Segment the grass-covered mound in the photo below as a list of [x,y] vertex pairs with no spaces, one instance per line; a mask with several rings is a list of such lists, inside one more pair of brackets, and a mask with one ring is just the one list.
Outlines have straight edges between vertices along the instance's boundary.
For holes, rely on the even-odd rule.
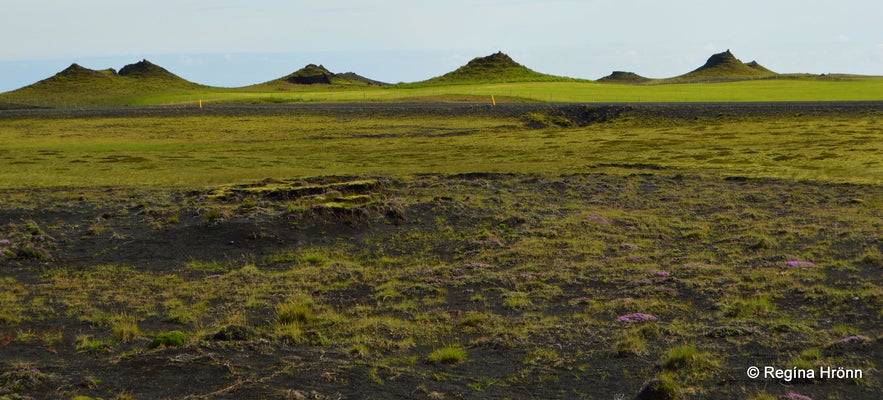
[[147,60],[143,60],[134,64],[126,65],[118,72],[111,68],[100,70],[86,68],[75,63],[53,76],[17,90],[0,94],[0,102],[5,102],[35,106],[63,106],[116,105],[127,104],[127,99],[159,93],[171,93],[206,89],[207,87],[186,80]]
[[370,79],[357,74],[353,72],[340,73],[340,74],[332,72],[322,65],[309,64],[304,67],[290,74],[280,78],[260,84],[247,87],[247,89],[253,89],[290,90],[296,87],[319,85],[350,86],[383,86],[387,85],[386,83]]
[[744,63],[727,50],[727,51],[715,54],[710,57],[704,65],[688,73],[666,80],[672,83],[687,81],[703,80],[720,81],[741,80],[772,77],[776,75],[776,73],[764,67],[755,61]]
[[427,84],[444,84],[490,82],[537,82],[566,80],[571,79],[536,72],[516,62],[509,56],[501,52],[498,52],[488,56],[474,58],[465,65],[449,73],[418,83]]
[[633,72],[619,71],[613,71],[611,74],[602,78],[598,79],[598,82],[603,83],[637,84],[644,83],[652,81],[652,79],[644,77]]

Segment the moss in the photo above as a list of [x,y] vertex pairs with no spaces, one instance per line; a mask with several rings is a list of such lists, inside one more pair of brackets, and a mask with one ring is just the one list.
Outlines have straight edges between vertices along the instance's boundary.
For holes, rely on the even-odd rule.
[[148,348],[152,349],[156,348],[160,346],[171,347],[178,347],[183,346],[186,341],[188,337],[186,333],[179,331],[175,330],[159,334],[148,344]]

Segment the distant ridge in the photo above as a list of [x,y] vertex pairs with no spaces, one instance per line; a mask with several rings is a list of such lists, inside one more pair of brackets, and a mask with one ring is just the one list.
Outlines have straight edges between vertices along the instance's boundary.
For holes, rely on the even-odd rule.
[[465,65],[449,73],[419,83],[462,83],[485,82],[516,82],[539,81],[550,81],[570,79],[536,72],[516,62],[504,53],[498,52],[488,56],[474,58]]
[[710,57],[704,65],[686,74],[670,79],[678,81],[691,80],[735,80],[768,77],[776,75],[776,73],[762,66],[755,61],[746,64],[739,60],[727,49],[725,52],[714,54]]
[[605,83],[613,83],[638,84],[647,82],[652,80],[652,79],[644,77],[632,72],[620,71],[614,71],[609,75],[598,79],[598,82]]

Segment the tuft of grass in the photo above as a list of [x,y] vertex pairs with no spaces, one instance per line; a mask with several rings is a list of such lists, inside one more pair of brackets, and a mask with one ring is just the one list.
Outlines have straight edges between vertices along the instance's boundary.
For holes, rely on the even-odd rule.
[[76,351],[91,352],[95,353],[109,351],[113,347],[114,343],[113,339],[101,339],[93,338],[92,335],[82,334],[76,336],[75,343]]
[[135,316],[126,314],[120,314],[110,318],[111,330],[113,337],[120,342],[129,342],[141,336],[142,333],[137,323],[137,320]]
[[430,362],[438,364],[456,364],[465,361],[467,357],[467,352],[461,345],[450,345],[434,350],[427,357]]
[[738,318],[767,316],[774,312],[776,308],[771,299],[770,296],[764,295],[746,299],[738,299],[733,301],[725,306],[725,315],[728,317]]
[[642,356],[647,355],[647,342],[644,337],[634,330],[630,330],[629,332],[623,335],[613,344],[612,349],[613,354],[619,357],[634,356]]
[[661,373],[655,378],[645,383],[641,390],[636,397],[636,399],[645,400],[678,400],[684,398],[684,390],[681,386],[670,373]]
[[278,324],[290,324],[294,323],[299,324],[309,324],[315,319],[315,315],[309,305],[298,301],[289,302],[278,305],[276,309],[276,319]]
[[525,292],[515,291],[504,293],[503,298],[503,305],[504,307],[517,310],[527,308],[533,305],[529,294]]
[[670,349],[664,354],[659,363],[660,367],[664,370],[672,372],[690,379],[699,380],[710,377],[720,364],[719,360],[715,359],[712,354],[708,352],[700,351],[695,345],[689,344],[685,344],[676,346]]
[[764,249],[773,249],[779,246],[776,240],[767,236],[756,236],[749,247],[751,249],[757,250]]

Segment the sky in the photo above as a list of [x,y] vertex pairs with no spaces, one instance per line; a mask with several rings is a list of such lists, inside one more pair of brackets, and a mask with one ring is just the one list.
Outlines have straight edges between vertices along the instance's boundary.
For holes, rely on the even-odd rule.
[[368,78],[391,83],[420,81],[452,71],[472,59],[502,51],[529,68],[542,73],[595,80],[619,69],[654,78],[674,77],[700,67],[712,54],[728,50],[744,62],[755,60],[778,73],[850,73],[883,76],[883,0],[744,0],[737,2],[706,0],[457,0],[435,1],[393,0],[211,0],[0,0],[0,92],[12,90],[49,77],[74,63],[93,69],[117,69],[145,58],[186,79],[213,86],[235,87],[264,82],[286,75],[310,63],[322,64],[333,72],[355,72]]

